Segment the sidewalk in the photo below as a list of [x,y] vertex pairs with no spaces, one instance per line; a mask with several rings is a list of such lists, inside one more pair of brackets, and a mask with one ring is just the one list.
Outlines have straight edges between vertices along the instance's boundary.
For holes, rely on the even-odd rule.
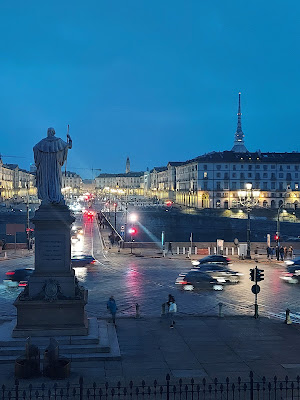
[[8,260],[21,258],[28,257],[32,256],[34,254],[34,250],[27,251],[29,250],[25,249],[21,249],[13,250],[15,249],[10,249],[8,250],[2,250],[0,253],[0,262],[3,261]]
[[[271,379],[276,375],[280,379],[284,379],[287,374],[293,380],[300,372],[300,338],[299,325],[286,325],[282,323],[264,318],[256,320],[252,317],[228,317],[224,318],[206,317],[178,317],[174,330],[170,329],[167,320],[163,318],[143,318],[139,319],[125,318],[117,320],[117,330],[122,357],[122,361],[96,361],[72,363],[70,382],[77,383],[81,375],[87,385],[94,381],[99,384],[104,382],[128,384],[131,379],[135,384],[139,383],[144,379],[150,385],[156,378],[158,382],[165,382],[165,377],[168,372],[173,382],[178,381],[180,377],[185,381],[194,378],[196,383],[201,382],[204,377],[210,383],[215,377],[224,382],[227,377],[237,380],[238,376],[244,380],[248,380],[250,370],[254,372],[255,380],[264,377]],[[8,365],[0,364],[1,381],[12,385],[14,381],[12,364]],[[49,379],[37,378],[21,383],[37,385]]]

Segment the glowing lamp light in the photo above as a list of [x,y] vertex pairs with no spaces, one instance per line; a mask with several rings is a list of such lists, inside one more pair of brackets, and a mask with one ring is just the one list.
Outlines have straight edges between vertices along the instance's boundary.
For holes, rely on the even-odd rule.
[[251,190],[252,188],[252,184],[250,183],[246,183],[246,185],[245,185],[247,190]]
[[129,217],[129,221],[133,223],[137,221],[138,219],[138,218],[137,214],[130,214]]

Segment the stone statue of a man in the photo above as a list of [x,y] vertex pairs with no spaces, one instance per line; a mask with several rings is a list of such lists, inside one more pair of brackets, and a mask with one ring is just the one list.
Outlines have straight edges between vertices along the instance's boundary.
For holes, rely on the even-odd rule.
[[35,164],[37,168],[36,175],[36,179],[38,194],[38,198],[42,200],[42,204],[64,204],[64,199],[61,192],[62,182],[62,173],[61,168],[66,160],[67,158],[68,149],[72,149],[72,141],[69,135],[67,135],[67,142],[55,137],[55,130],[52,128],[48,128],[47,137],[43,139],[33,147]]

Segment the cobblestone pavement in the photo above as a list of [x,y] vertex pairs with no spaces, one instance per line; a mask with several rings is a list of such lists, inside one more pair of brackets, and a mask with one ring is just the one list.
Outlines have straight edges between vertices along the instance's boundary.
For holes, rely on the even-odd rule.
[[[153,258],[149,256],[141,257],[126,255],[117,252],[109,253],[103,249],[99,231],[95,222],[80,221],[76,223],[83,226],[85,231],[83,240],[72,247],[73,253],[94,254],[97,260],[96,264],[81,268],[76,268],[76,274],[79,279],[89,291],[89,301],[87,307],[89,315],[103,317],[107,316],[106,307],[106,301],[111,294],[115,296],[119,310],[119,317],[134,315],[136,302],[140,305],[141,315],[154,316],[160,315],[162,303],[166,300],[169,293],[174,294],[177,301],[179,313],[183,316],[192,315],[218,315],[218,302],[223,302],[223,311],[225,315],[234,315],[239,314],[248,315],[253,313],[254,296],[251,291],[252,283],[249,279],[249,268],[255,266],[254,261],[235,261],[232,268],[244,274],[241,283],[234,285],[226,286],[223,292],[205,291],[195,293],[182,291],[176,287],[174,283],[179,273],[187,271],[192,267],[189,260],[185,258],[162,258],[158,256],[157,251],[153,250]],[[299,285],[288,285],[279,278],[283,270],[283,265],[265,262],[260,262],[258,266],[265,270],[265,279],[261,284],[261,291],[258,297],[260,314],[266,316],[284,318],[286,308],[290,309],[295,320],[300,320],[300,310]],[[13,301],[21,290],[17,288],[10,288],[0,283],[0,317],[15,315]],[[12,269],[33,266],[33,255],[29,257],[0,261],[0,278],[2,283],[6,271]]]

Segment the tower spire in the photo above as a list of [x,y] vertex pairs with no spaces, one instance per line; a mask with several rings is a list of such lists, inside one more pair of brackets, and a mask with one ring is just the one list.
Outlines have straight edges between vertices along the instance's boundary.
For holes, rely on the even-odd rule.
[[235,135],[234,145],[232,149],[232,151],[236,152],[240,152],[240,153],[249,151],[245,148],[244,141],[244,134],[242,130],[241,117],[242,113],[241,112],[241,92],[239,92],[238,112],[237,115],[238,116],[237,123],[237,129]]
[[126,164],[126,174],[130,172],[130,161],[129,157],[127,157]]

